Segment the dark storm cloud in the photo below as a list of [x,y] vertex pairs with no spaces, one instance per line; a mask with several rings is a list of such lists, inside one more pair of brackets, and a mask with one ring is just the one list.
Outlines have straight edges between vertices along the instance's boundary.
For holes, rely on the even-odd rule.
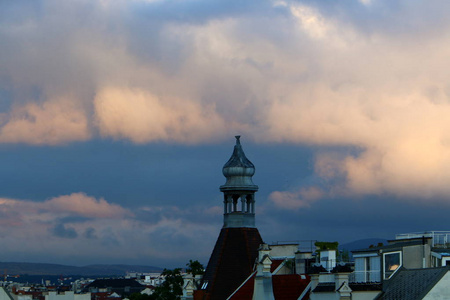
[[[389,238],[396,232],[419,230],[428,224],[437,228],[444,213],[436,213],[427,205],[438,204],[447,210],[444,199],[449,195],[449,83],[447,3],[376,0],[346,1],[67,1],[44,0],[40,1],[1,1],[0,9],[0,180],[3,184],[0,205],[6,238],[9,254],[22,244],[7,236],[12,229],[15,237],[34,238],[35,252],[67,251],[86,261],[123,259],[168,262],[176,255],[179,265],[198,254],[206,260],[222,221],[222,196],[218,188],[224,181],[221,168],[231,154],[235,134],[242,133],[244,149],[257,168],[254,182],[260,186],[257,196],[257,222],[265,239],[345,239],[370,235]],[[51,238],[51,233],[74,238],[61,245]],[[107,247],[115,249],[104,256]],[[201,255],[196,248],[206,249]]]
[[334,19],[345,20],[356,30],[364,32],[368,38],[374,37],[378,34],[395,37],[406,38],[435,38],[446,31],[449,25],[446,12],[449,7],[449,3],[445,1],[438,1],[416,2],[412,5],[410,1],[404,0],[399,1],[379,0],[358,0],[341,2],[331,1],[303,1],[319,9],[327,18]]
[[209,21],[214,21],[244,17],[258,13],[264,13],[272,7],[271,1],[259,1],[258,3],[250,1],[202,1],[173,1],[137,2],[129,7],[130,17],[126,19],[127,36],[132,50],[137,56],[142,58],[146,61],[151,61],[156,63],[168,71],[181,66],[184,59],[191,55],[190,51],[196,51],[192,47],[188,40],[180,39],[174,40],[168,39],[164,34],[164,28],[168,25],[175,24],[178,26],[199,26],[206,25]]
[[56,225],[51,229],[51,233],[55,236],[57,237],[70,239],[74,239],[78,237],[78,234],[73,227],[67,227],[63,224],[61,223]]
[[385,195],[368,197],[361,199],[355,199],[337,198],[320,201],[310,207],[299,211],[279,210],[273,207],[263,214],[257,216],[257,223],[263,237],[268,242],[281,240],[285,241],[306,240],[319,240],[330,241],[335,240],[344,243],[359,239],[370,238],[379,238],[394,239],[396,233],[417,232],[431,229],[436,230],[447,230],[446,224],[442,221],[450,208],[446,203],[439,211],[431,205],[424,204],[419,201],[412,205]]
[[99,238],[97,237],[95,228],[90,227],[86,229],[83,235],[88,239],[95,239]]

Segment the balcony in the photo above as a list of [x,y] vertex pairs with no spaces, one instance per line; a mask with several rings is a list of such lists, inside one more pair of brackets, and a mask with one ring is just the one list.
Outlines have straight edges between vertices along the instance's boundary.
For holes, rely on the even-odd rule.
[[334,283],[335,281],[335,274],[333,274],[321,273],[319,277],[319,283]]
[[349,275],[349,282],[354,283],[379,283],[381,280],[380,272],[379,270],[375,270],[373,271],[355,271]]
[[450,248],[450,231],[426,231],[422,232],[417,232],[401,234],[397,234],[396,236],[396,240],[407,239],[415,238],[430,237],[432,238],[432,247],[441,248]]

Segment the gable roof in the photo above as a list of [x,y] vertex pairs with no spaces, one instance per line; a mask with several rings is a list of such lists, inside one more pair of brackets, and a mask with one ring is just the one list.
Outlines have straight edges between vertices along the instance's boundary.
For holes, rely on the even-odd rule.
[[232,295],[229,299],[230,300],[251,300],[253,296],[256,272],[255,272],[251,274],[251,275]]
[[327,282],[323,283],[318,283],[316,287],[314,288],[313,293],[326,292],[334,292],[336,291],[336,287],[334,282]]
[[402,268],[392,278],[385,282],[383,289],[383,291],[377,299],[384,300],[418,300],[423,298],[449,270],[448,266],[439,268],[415,269],[409,270]]
[[[310,281],[310,278],[304,275],[303,276],[296,274],[289,274],[285,275],[272,275],[272,284],[274,296],[275,300],[298,300],[302,293],[307,288]],[[242,284],[228,300],[252,300],[254,290],[254,286],[255,282],[256,272],[255,272]],[[308,299],[310,295],[306,294],[305,295],[302,300]]]
[[13,300],[14,298],[4,287],[0,287],[0,298],[2,299],[6,299]]
[[227,299],[248,277],[253,271],[254,265],[258,255],[258,248],[263,242],[261,237],[257,228],[222,228],[205,272],[203,279],[203,286],[207,283],[205,290],[205,295],[204,299],[211,299],[218,300]]
[[276,271],[279,266],[286,260],[284,259],[272,259],[271,269],[271,273],[275,273],[273,272]]
[[371,282],[367,283],[350,283],[349,286],[354,292],[357,291],[381,291],[382,289],[382,284],[380,283],[376,283]]
[[[295,274],[291,274],[287,275],[276,275],[272,276],[273,289],[275,300],[296,300],[300,297],[302,293],[307,287],[310,281],[309,277],[304,276],[303,274],[304,280],[301,275]],[[305,295],[303,300],[309,298],[309,295]]]

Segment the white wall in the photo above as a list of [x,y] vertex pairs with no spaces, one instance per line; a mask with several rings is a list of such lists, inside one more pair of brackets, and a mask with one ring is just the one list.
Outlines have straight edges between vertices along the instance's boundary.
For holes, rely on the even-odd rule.
[[279,245],[268,245],[271,249],[270,254],[270,256],[275,258],[280,257],[295,257],[295,254],[298,250],[299,245],[297,244],[283,244]]
[[339,293],[333,292],[325,292],[327,293],[322,292],[320,293],[311,293],[310,296],[310,300],[339,300]]
[[91,298],[91,293],[81,294],[76,294],[75,295],[73,291],[66,291],[68,292],[58,294],[57,292],[52,291],[47,293],[49,295],[45,295],[45,300],[90,300]]
[[450,272],[447,271],[447,272],[444,276],[429,292],[423,299],[426,300],[440,300],[449,299],[450,291]]
[[74,294],[74,300],[91,300],[91,293],[86,293],[84,294]]
[[352,300],[372,300],[382,291],[365,291],[357,292],[353,291],[352,294]]
[[10,296],[8,294],[3,287],[0,287],[0,300],[11,300]]
[[32,300],[32,295],[20,295],[12,294],[13,299],[16,300]]
[[[372,300],[381,292],[379,291],[365,291],[357,292],[353,291],[352,294],[352,300]],[[310,296],[310,300],[339,300],[339,296],[340,296],[338,292],[331,292],[327,293],[311,293]],[[442,299],[449,299],[447,298],[439,298]]]

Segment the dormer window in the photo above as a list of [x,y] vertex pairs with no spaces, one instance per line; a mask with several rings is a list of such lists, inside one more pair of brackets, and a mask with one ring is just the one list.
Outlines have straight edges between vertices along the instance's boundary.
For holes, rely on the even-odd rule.
[[401,251],[395,251],[397,252],[384,253],[383,256],[383,271],[384,277],[383,277],[385,280],[391,278],[394,273],[402,266],[402,255]]

